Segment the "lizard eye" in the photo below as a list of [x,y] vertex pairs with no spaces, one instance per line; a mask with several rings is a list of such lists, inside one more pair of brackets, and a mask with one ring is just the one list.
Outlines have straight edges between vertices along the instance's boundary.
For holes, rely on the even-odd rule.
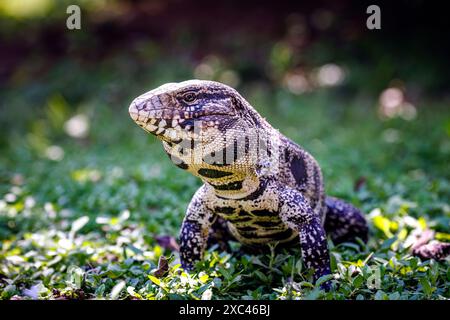
[[192,92],[187,92],[189,93],[185,93],[182,97],[182,98],[185,102],[190,103],[194,102],[197,98],[196,94]]

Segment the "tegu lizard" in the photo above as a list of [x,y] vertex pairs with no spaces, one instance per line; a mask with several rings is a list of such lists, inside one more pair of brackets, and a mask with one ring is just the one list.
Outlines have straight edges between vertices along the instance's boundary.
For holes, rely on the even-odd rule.
[[337,198],[325,196],[322,173],[318,163],[310,154],[270,125],[235,89],[218,82],[198,80],[191,80],[182,82],[165,84],[136,98],[129,107],[130,117],[141,127],[161,140],[165,151],[176,166],[200,178],[204,183],[195,193],[188,207],[180,231],[180,260],[185,269],[192,269],[196,261],[201,260],[207,244],[224,235],[241,243],[244,247],[261,252],[271,244],[277,247],[299,245],[306,268],[314,268],[314,279],[330,273],[330,261],[327,240],[328,234],[335,243],[354,240],[358,237],[367,241],[368,228],[364,216],[357,208]]

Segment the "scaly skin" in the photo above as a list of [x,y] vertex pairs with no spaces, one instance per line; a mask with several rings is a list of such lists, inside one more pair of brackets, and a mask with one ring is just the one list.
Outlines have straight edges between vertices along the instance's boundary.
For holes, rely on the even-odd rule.
[[314,158],[299,146],[281,134],[256,112],[254,108],[235,90],[219,82],[190,80],[179,83],[169,83],[136,98],[129,107],[130,116],[142,128],[160,139],[171,160],[180,168],[200,178],[204,183],[192,198],[182,225],[180,236],[180,256],[183,268],[191,269],[202,257],[208,241],[220,234],[225,234],[243,244],[245,248],[257,251],[264,250],[270,244],[282,247],[299,242],[306,267],[314,269],[314,279],[330,273],[329,256],[326,234],[328,233],[334,242],[350,241],[356,238],[367,239],[367,227],[365,219],[358,209],[336,198],[325,197],[321,170]]

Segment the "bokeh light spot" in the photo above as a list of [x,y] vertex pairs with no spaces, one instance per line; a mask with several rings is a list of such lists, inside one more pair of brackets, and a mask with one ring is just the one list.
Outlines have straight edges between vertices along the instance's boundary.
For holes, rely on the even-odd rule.
[[76,138],[84,138],[88,136],[90,127],[89,124],[89,120],[87,116],[83,114],[79,114],[71,118],[65,123],[64,128],[66,133],[70,136]]

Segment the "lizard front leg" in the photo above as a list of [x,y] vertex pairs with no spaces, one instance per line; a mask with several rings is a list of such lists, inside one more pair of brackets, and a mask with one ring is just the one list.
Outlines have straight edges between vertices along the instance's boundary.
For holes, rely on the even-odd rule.
[[[330,260],[326,235],[322,225],[320,215],[312,210],[307,199],[299,191],[286,187],[279,188],[280,212],[280,217],[289,227],[295,230],[299,233],[300,243],[303,260],[307,268],[314,268],[314,281],[324,275],[330,274]],[[327,282],[321,286],[327,290],[330,284]]]
[[192,270],[196,262],[202,259],[205,249],[211,225],[215,217],[211,210],[208,209],[205,202],[205,195],[204,186],[202,186],[195,194],[190,203],[183,221],[180,233],[180,258],[183,269]]

